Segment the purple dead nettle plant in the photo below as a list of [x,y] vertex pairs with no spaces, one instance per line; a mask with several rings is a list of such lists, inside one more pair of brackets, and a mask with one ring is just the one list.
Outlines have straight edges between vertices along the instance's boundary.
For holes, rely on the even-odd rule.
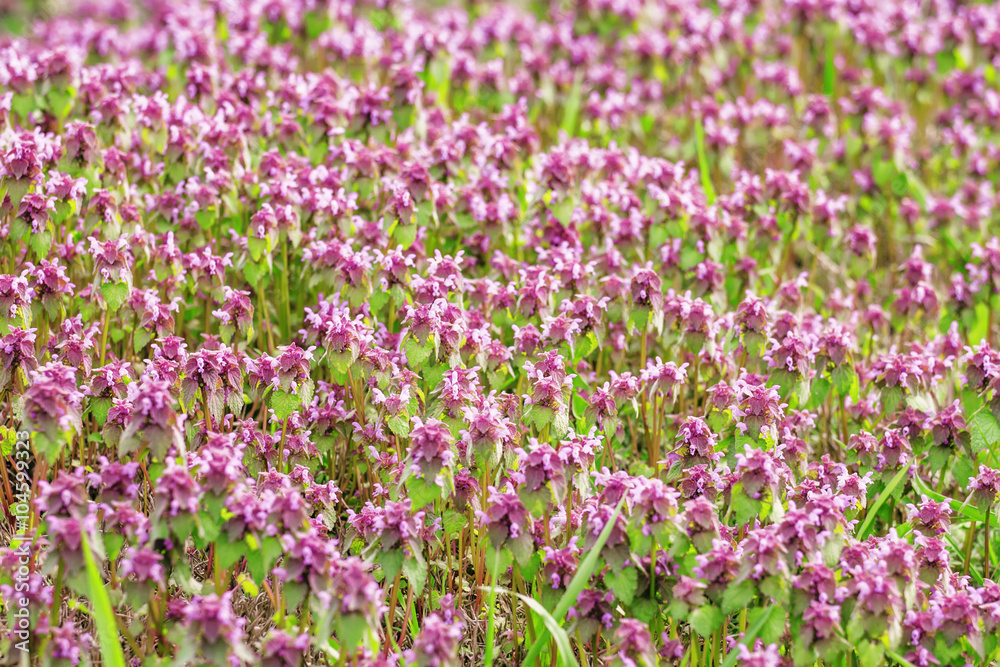
[[[11,548],[0,552],[0,644],[10,653],[19,595],[31,611],[30,648],[44,662],[403,665],[516,664],[521,662],[641,665],[988,664],[998,655],[997,451],[1000,444],[1000,243],[996,236],[998,9],[988,4],[770,6],[765,4],[502,3],[483,6],[289,1],[243,7],[187,1],[74,3],[37,17],[17,6],[0,41],[0,393],[8,409],[0,433],[0,494],[11,523],[27,487],[29,568]],[[95,589],[86,587],[88,545],[116,621],[101,628]]]

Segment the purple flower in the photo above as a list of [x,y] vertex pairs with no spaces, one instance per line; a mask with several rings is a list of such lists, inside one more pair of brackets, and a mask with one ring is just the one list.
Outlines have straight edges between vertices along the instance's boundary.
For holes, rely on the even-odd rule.
[[423,477],[431,485],[444,468],[450,468],[456,458],[453,441],[450,431],[445,423],[435,419],[430,419],[423,421],[418,417],[413,417],[408,453],[412,461],[413,471]]
[[263,667],[296,667],[302,663],[303,657],[308,651],[311,643],[310,636],[306,633],[293,635],[276,628],[270,631],[261,641],[260,652],[260,659]]
[[981,464],[979,468],[978,475],[969,482],[968,487],[972,492],[971,498],[973,503],[983,510],[987,509],[995,503],[1000,492],[1000,471]]
[[405,659],[410,663],[422,667],[455,667],[460,664],[459,655],[459,646],[463,638],[464,622],[453,617],[449,618],[437,613],[432,613],[423,618],[420,631],[414,640],[413,647],[405,652]]
[[148,443],[155,456],[162,457],[172,446],[180,450],[183,446],[182,428],[185,420],[184,414],[177,414],[174,408],[175,402],[170,383],[145,375],[140,382],[130,384],[127,397],[132,409],[119,443],[120,452],[132,451],[144,443]]

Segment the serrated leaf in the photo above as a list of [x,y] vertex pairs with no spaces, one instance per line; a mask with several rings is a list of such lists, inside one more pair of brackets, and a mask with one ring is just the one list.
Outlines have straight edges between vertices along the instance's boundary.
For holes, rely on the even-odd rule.
[[118,310],[128,298],[129,294],[129,286],[124,282],[116,282],[114,283],[105,283],[101,285],[100,291],[109,311],[114,312]]
[[615,570],[610,568],[604,578],[605,582],[614,594],[616,600],[627,606],[631,605],[637,589],[638,581],[638,574],[636,568],[632,567],[627,567],[620,570]]
[[397,415],[388,418],[387,423],[391,431],[398,437],[408,437],[410,432],[409,423],[404,416]]
[[741,609],[747,608],[754,598],[756,594],[756,588],[752,581],[747,580],[735,585],[731,585],[724,591],[721,606],[722,612],[727,615]]
[[442,525],[446,533],[451,534],[455,534],[467,525],[467,520],[464,515],[454,510],[450,509],[445,511],[442,517]]
[[857,654],[860,667],[877,667],[882,664],[884,655],[885,648],[881,641],[861,641],[854,647]]
[[228,569],[234,564],[241,559],[248,549],[245,541],[234,541],[227,539],[223,539],[214,541],[214,546],[215,554],[218,559],[219,566],[224,569]]
[[142,328],[133,330],[133,350],[138,354],[143,350],[153,337],[151,332]]
[[1000,439],[1000,425],[990,411],[984,408],[980,408],[972,417],[968,426],[971,437],[971,445],[974,452],[992,449]]
[[421,554],[418,552],[411,555],[411,557],[404,559],[402,567],[404,576],[409,583],[413,588],[415,595],[419,597],[422,593],[427,579],[427,566],[426,562]]
[[422,478],[410,475],[406,480],[405,485],[412,504],[412,509],[416,511],[437,500],[441,497],[441,488],[435,484],[429,483]]
[[725,617],[719,609],[711,605],[707,605],[698,608],[689,615],[688,622],[695,631],[704,638],[711,636],[721,625]]
[[838,394],[842,398],[849,396],[856,401],[858,397],[859,385],[858,377],[853,365],[845,362],[834,368],[831,374],[832,383]]
[[881,391],[880,398],[885,415],[892,415],[903,401],[903,390],[897,386],[892,387],[884,387]]
[[374,560],[382,569],[387,580],[392,580],[401,569],[405,558],[405,554],[402,548],[397,548],[386,551],[380,551]]
[[832,383],[824,377],[816,377],[812,382],[808,406],[811,408],[816,408],[822,405],[826,400],[832,387]]
[[297,411],[300,405],[300,396],[296,394],[291,394],[282,390],[275,389],[271,395],[269,404],[275,413],[275,417],[282,422]]
[[778,642],[785,633],[786,625],[786,614],[783,608],[776,605],[766,608],[760,608],[752,609],[748,614],[748,622],[752,625],[762,620],[759,632],[757,636],[767,645]]
[[337,618],[336,629],[336,635],[341,644],[342,650],[353,651],[363,640],[368,629],[368,621],[363,614],[358,613],[342,614]]
[[418,368],[429,357],[432,350],[431,345],[422,345],[416,339],[410,338],[404,344],[403,348],[407,358],[408,366],[412,369]]

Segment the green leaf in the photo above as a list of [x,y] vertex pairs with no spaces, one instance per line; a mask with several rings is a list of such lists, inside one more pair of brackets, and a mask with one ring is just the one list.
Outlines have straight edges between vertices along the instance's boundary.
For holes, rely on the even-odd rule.
[[403,348],[407,358],[408,366],[414,370],[421,366],[428,358],[433,348],[429,345],[423,345],[413,338],[409,338],[404,344]]
[[441,487],[414,475],[412,475],[406,479],[405,484],[408,493],[407,494],[412,503],[412,509],[416,511],[437,500],[441,497]]
[[889,482],[869,508],[864,522],[856,534],[859,541],[866,539],[880,508],[893,493],[895,489],[909,473],[909,466],[903,466]]
[[129,286],[124,282],[116,282],[114,283],[105,283],[101,285],[100,290],[109,311],[114,312],[118,310],[128,298],[129,292]]
[[[556,627],[564,619],[569,609],[577,600],[597,568],[602,550],[616,524],[617,519],[627,496],[623,495],[601,533],[580,566],[552,614],[552,618]],[[546,623],[546,629],[539,634],[529,651],[522,664],[531,664],[541,651],[548,639],[550,631]]]
[[368,628],[368,621],[363,614],[358,613],[342,614],[337,620],[336,635],[341,644],[341,649],[350,652],[357,648],[364,638]]
[[786,614],[783,608],[779,606],[773,606],[768,608],[758,608],[750,610],[748,614],[748,621],[751,625],[760,619],[762,622],[758,637],[767,645],[778,642],[785,632]]
[[445,511],[442,517],[442,524],[446,533],[451,534],[456,534],[467,524],[467,520],[464,515],[454,510],[449,509]]
[[735,585],[730,585],[723,594],[721,605],[721,609],[724,614],[731,614],[738,610],[748,607],[756,595],[756,589],[752,581],[747,580]]
[[221,568],[227,569],[239,560],[247,550],[247,546],[245,541],[234,541],[227,539],[223,539],[214,541],[215,554]]
[[880,397],[885,416],[893,415],[903,400],[903,390],[897,386],[892,387],[885,387],[881,390]]
[[375,556],[375,561],[382,569],[387,580],[392,580],[401,569],[405,559],[405,554],[402,548],[396,548],[385,551],[381,551]]
[[634,602],[630,611],[633,617],[645,623],[650,624],[658,613],[659,607],[656,602],[647,598],[642,598]]
[[270,399],[270,407],[275,411],[275,417],[282,422],[296,412],[300,405],[300,396],[296,394],[291,394],[282,390],[277,389],[272,392]]
[[29,236],[28,243],[38,258],[43,258],[47,256],[53,239],[52,233],[47,231],[40,231]]
[[837,75],[835,62],[836,48],[831,29],[826,36],[825,62],[824,66],[823,87],[824,95],[829,98],[833,97]]
[[743,525],[748,523],[760,514],[762,507],[762,502],[749,496],[741,490],[737,493],[734,493],[732,499],[732,508],[737,520],[738,525]]
[[138,354],[145,348],[152,338],[152,333],[145,329],[140,328],[133,331],[133,349]]
[[247,567],[255,582],[262,582],[270,571],[283,549],[282,544],[275,538],[269,537],[264,539],[262,544],[251,543],[252,538],[247,538],[250,549],[246,554]]
[[260,261],[268,245],[266,239],[262,239],[252,236],[248,237],[248,247],[252,260],[256,263]]
[[725,617],[719,609],[711,605],[707,605],[698,608],[689,616],[688,621],[691,626],[697,633],[703,637],[709,637],[719,628]]
[[88,595],[94,607],[94,618],[98,633],[102,662],[109,667],[125,667],[125,660],[115,618],[115,613],[112,607],[105,582],[96,563],[85,532],[81,533],[82,549],[85,561]]
[[631,605],[637,589],[638,581],[638,574],[636,568],[632,567],[627,567],[620,570],[610,569],[603,579],[615,596],[616,600],[627,606]]
[[104,541],[105,551],[107,555],[111,560],[115,560],[119,555],[124,544],[125,536],[121,533],[105,533],[103,537]]
[[404,416],[396,415],[388,418],[387,423],[391,431],[398,437],[408,437],[410,431],[408,422]]
[[422,555],[418,551],[409,558],[404,559],[402,566],[403,574],[408,582],[413,588],[415,594],[418,598],[422,593],[427,580],[427,564]]
[[247,261],[243,268],[243,273],[244,277],[250,285],[257,286],[261,278],[266,273],[265,269],[266,267],[254,261]]
[[972,389],[967,388],[963,390],[961,395],[963,410],[966,415],[974,415],[984,405],[983,400],[980,396],[979,393]]
[[971,445],[974,452],[978,452],[984,450],[992,451],[997,442],[1000,441],[1000,426],[990,410],[981,407],[972,417],[969,424],[969,429],[971,436]]
[[15,429],[8,429],[5,425],[0,425],[0,453],[5,457],[10,456],[13,450],[17,440]]
[[370,296],[368,300],[372,314],[376,314],[380,312],[383,307],[388,301],[390,297],[388,292],[380,290],[375,290]]
[[[765,608],[761,614],[749,626],[740,643],[752,647],[756,639],[761,633],[763,628],[770,622],[770,617],[774,614],[780,614],[780,618],[784,618],[784,612],[778,606],[772,605]],[[722,667],[734,667],[741,653],[735,649],[729,652],[725,661]]]
[[858,662],[861,667],[877,667],[883,662],[885,647],[881,641],[860,641],[855,646],[855,651],[858,656]]
[[831,378],[839,396],[843,398],[849,396],[856,401],[859,389],[859,382],[857,374],[852,364],[846,362],[834,368],[831,374]]
[[537,431],[542,431],[545,427],[553,422],[555,415],[553,409],[537,405],[531,405],[527,411],[523,416],[523,420],[534,425]]
[[933,400],[929,395],[922,393],[910,395],[906,399],[907,406],[912,407],[916,410],[926,413],[934,414],[935,410]]
[[392,234],[394,240],[405,248],[412,246],[416,238],[417,230],[417,225],[411,224],[406,225],[397,225]]
[[325,9],[319,9],[308,13],[305,17],[305,22],[306,34],[309,39],[313,40],[328,29],[330,24],[330,18]]
[[830,392],[832,385],[830,381],[822,377],[817,377],[812,381],[811,388],[811,392],[808,406],[811,408],[816,408],[822,405],[826,400]]

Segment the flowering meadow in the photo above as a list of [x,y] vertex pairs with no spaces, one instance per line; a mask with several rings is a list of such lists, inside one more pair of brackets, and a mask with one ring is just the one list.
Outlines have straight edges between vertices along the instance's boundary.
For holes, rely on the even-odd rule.
[[76,0],[0,4],[0,653],[3,665],[436,666],[476,665],[752,667],[990,665],[1000,660],[1000,212],[1000,5],[951,0],[590,0],[493,3],[324,0]]

